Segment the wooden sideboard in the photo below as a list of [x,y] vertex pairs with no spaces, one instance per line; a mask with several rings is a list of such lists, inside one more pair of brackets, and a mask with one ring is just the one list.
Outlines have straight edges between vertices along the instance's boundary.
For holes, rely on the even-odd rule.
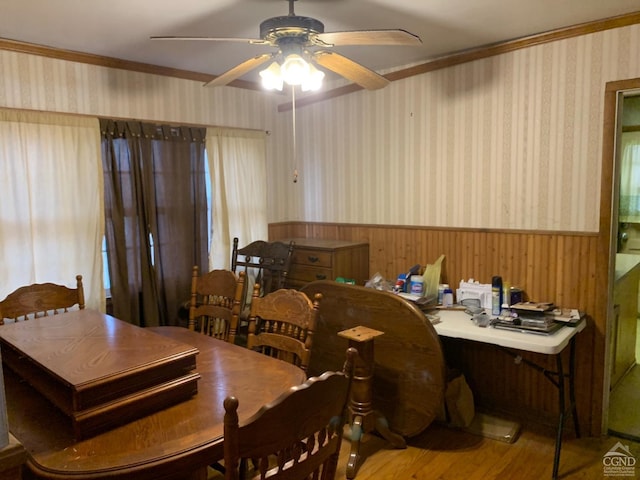
[[369,278],[369,244],[365,242],[300,238],[281,240],[286,242],[293,240],[295,244],[291,265],[287,280],[287,287],[292,288],[300,288],[312,281],[323,280],[334,280],[338,277],[355,280],[357,285],[363,285]]

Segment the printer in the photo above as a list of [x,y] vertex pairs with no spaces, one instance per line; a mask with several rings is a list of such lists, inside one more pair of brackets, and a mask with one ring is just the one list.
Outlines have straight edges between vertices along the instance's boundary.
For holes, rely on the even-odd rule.
[[482,308],[491,310],[492,304],[492,288],[491,284],[482,284],[470,278],[468,281],[461,280],[459,287],[456,291],[456,302],[459,304],[465,304],[464,300],[473,299],[477,300]]

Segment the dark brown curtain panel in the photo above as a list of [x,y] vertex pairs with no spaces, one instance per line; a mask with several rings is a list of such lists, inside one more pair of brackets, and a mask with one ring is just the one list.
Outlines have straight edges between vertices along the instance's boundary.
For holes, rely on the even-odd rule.
[[207,205],[204,163],[204,147],[205,129],[154,125],[137,122],[101,120],[105,194],[105,230],[113,313],[117,318],[142,326],[177,325],[179,306],[189,299],[192,266],[197,265],[205,272],[207,268]]

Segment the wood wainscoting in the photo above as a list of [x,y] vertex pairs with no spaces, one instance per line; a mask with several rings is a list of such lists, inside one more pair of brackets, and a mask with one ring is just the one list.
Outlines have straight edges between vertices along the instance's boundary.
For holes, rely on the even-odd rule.
[[[474,278],[482,283],[490,283],[492,275],[500,275],[513,286],[522,287],[526,299],[551,302],[567,308],[577,308],[586,312],[588,326],[577,338],[577,406],[582,435],[601,435],[602,403],[607,290],[605,280],[598,280],[603,258],[598,257],[599,235],[565,232],[497,231],[470,229],[292,222],[283,222],[269,225],[269,240],[295,237],[320,238],[369,242],[370,275],[377,272],[389,280],[395,280],[398,274],[418,263],[422,265],[435,261],[441,254],[445,255],[442,271],[442,281],[456,288],[462,279]],[[444,346],[448,364],[463,371],[473,391],[478,409],[505,413],[551,425],[557,421],[558,409],[557,390],[542,374],[494,347],[471,342],[445,341]],[[554,372],[555,360],[545,355],[522,353],[523,357]],[[566,431],[572,431],[568,422]]]

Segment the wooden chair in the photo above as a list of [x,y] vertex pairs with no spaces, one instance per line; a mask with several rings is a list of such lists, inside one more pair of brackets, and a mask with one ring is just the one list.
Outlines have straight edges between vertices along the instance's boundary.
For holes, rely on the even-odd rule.
[[244,271],[248,276],[251,272],[255,274],[255,282],[260,284],[262,295],[285,287],[286,279],[291,263],[294,245],[293,241],[288,243],[278,242],[255,241],[242,248],[238,248],[238,237],[233,239],[231,266],[232,272]]
[[260,297],[260,285],[256,283],[253,291],[249,321],[247,341],[247,348],[256,350],[296,365],[306,371],[309,364],[313,339],[320,302],[322,298],[321,294],[315,295],[312,302],[304,293],[294,289],[280,289]]
[[341,445],[344,425],[347,421],[350,390],[356,351],[351,347],[347,352],[347,358],[342,372],[325,372],[320,376],[311,378],[301,385],[293,387],[274,401],[264,406],[240,426],[237,411],[239,403],[237,397],[227,397],[224,401],[224,459],[226,480],[263,479],[267,477],[271,480],[334,479]]
[[192,272],[192,282],[188,326],[189,330],[196,330],[196,323],[200,332],[223,340],[234,344],[237,331],[238,321],[244,288],[245,276],[243,271],[237,277],[232,271],[217,269],[199,276],[199,266],[194,266]]
[[76,288],[70,288],[66,286],[50,283],[34,284],[18,288],[7,296],[4,300],[0,301],[0,325],[4,324],[4,319],[11,319],[15,321],[26,320],[32,318],[53,315],[67,311],[77,304],[79,309],[85,309],[85,304],[82,275],[76,275]]

